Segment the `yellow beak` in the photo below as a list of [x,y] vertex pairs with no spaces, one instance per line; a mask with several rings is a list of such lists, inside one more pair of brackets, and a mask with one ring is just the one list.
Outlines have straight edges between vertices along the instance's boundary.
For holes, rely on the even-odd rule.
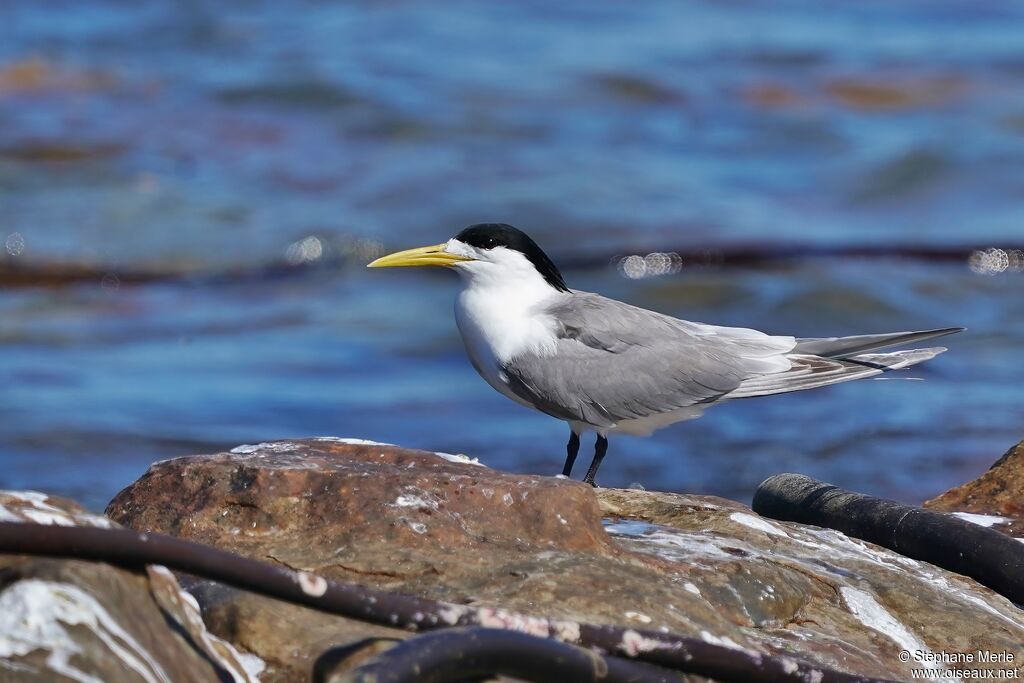
[[455,263],[474,259],[458,255],[445,251],[446,244],[441,244],[410,249],[390,254],[377,259],[368,264],[368,268],[385,267],[426,266],[451,266]]

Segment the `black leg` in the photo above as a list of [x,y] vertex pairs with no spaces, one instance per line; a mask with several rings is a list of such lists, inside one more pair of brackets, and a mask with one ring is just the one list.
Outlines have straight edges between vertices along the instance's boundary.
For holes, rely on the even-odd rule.
[[595,477],[602,461],[607,451],[608,443],[607,438],[599,434],[596,441],[595,448],[595,454],[589,469],[583,481],[590,484],[596,488]]
[[580,443],[579,436],[572,430],[566,448],[567,454],[562,473],[565,477],[570,477],[574,463],[578,454]]

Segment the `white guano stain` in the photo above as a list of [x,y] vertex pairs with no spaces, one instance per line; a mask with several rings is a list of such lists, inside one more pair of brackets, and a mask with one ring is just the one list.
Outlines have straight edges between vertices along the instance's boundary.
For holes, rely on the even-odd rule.
[[47,494],[30,490],[24,491],[0,490],[0,506],[0,521],[13,522],[29,522],[46,525],[71,526],[88,526],[104,528],[112,528],[115,524],[105,516],[82,512],[73,512],[64,510],[47,502],[49,498]]
[[4,505],[0,505],[0,522],[16,522],[20,523],[25,521],[23,518],[10,512]]
[[174,618],[178,614],[189,623],[181,625],[194,637],[198,636],[203,650],[207,655],[216,660],[221,667],[231,675],[233,683],[259,683],[259,674],[267,668],[265,662],[256,655],[249,653],[241,653],[231,643],[219,638],[208,631],[202,618],[200,606],[195,597],[181,588],[172,572],[162,565],[147,565],[147,571],[151,579],[151,586],[154,591],[159,588],[156,582],[160,582],[169,590],[169,596],[179,606],[178,613],[171,613]]
[[652,622],[652,618],[645,614],[634,611],[627,611],[623,613],[625,617],[645,624],[649,624]]
[[[911,652],[919,651],[928,652],[929,648],[921,639],[880,604],[866,591],[848,586],[841,586],[840,591],[842,599],[853,616],[865,626],[887,637],[902,649]],[[961,680],[958,678],[950,678],[945,680]]]
[[346,437],[324,436],[313,437],[312,440],[317,441],[339,443],[353,445],[391,446],[394,446],[394,444],[387,443],[358,438]]
[[690,582],[686,582],[683,586],[685,590],[695,595],[700,596],[702,595],[700,590],[694,583]]
[[471,458],[464,454],[453,454],[441,452],[433,452],[433,454],[447,461],[463,464],[467,464],[479,466],[483,466],[476,457]]
[[[266,662],[256,655],[251,653],[242,653],[236,651],[236,656],[249,680],[255,683],[259,683],[259,677],[266,669]],[[231,647],[230,643],[225,643],[226,646]]]
[[1009,518],[1000,516],[980,514],[964,512],[952,512],[953,515],[967,522],[984,527],[991,527],[998,524],[1003,524],[1011,521]]
[[299,450],[300,446],[292,442],[284,441],[280,442],[264,442],[257,444],[245,444],[237,446],[229,451],[234,454],[251,454],[260,452],[279,453],[287,453]]
[[[315,441],[339,443],[353,445],[401,447],[395,444],[375,441],[360,438],[350,437],[322,436],[310,439]],[[477,458],[470,458],[463,454],[453,454],[442,452],[430,452],[433,454],[445,460],[452,462],[482,466]]]
[[789,536],[786,532],[774,524],[760,517],[746,513],[740,512],[735,512],[729,515],[731,520],[749,528],[761,531],[770,535],[785,537]]
[[65,627],[79,626],[90,630],[110,651],[115,657],[147,683],[172,683],[161,666],[110,614],[92,595],[72,584],[34,579],[27,579],[15,583],[0,593],[0,658],[23,656],[35,650],[47,651],[46,663],[54,672],[81,683],[103,683],[97,678],[71,665],[71,658],[83,651]]
[[414,507],[418,508],[423,507],[437,509],[437,501],[430,499],[429,497],[412,494],[402,494],[397,497],[392,505],[395,507]]
[[703,629],[700,633],[701,639],[710,644],[716,645],[739,651],[748,651],[748,649],[725,636],[718,636]]

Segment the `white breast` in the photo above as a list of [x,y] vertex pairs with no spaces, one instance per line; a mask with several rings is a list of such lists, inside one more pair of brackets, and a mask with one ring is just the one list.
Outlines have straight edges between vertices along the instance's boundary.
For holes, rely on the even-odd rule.
[[506,286],[475,286],[471,284],[462,291],[456,300],[455,316],[466,350],[475,369],[496,390],[521,404],[534,407],[509,391],[502,367],[510,360],[524,353],[546,354],[553,353],[555,344],[554,321],[542,313],[543,300],[551,296],[553,290],[542,292],[542,299],[522,287]]

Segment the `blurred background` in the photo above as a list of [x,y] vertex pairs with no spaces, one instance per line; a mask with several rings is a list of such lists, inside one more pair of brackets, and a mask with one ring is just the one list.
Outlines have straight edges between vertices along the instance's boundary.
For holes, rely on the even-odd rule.
[[971,330],[947,340],[951,351],[911,375],[925,381],[869,381],[722,406],[646,439],[614,438],[601,483],[718,494],[748,501],[759,481],[779,471],[803,472],[846,487],[915,503],[980,473],[1024,434],[1024,178],[1024,5],[1005,2],[641,2],[272,2],[68,0],[0,4],[0,488],[33,488],[74,497],[97,510],[155,460],[285,437],[335,434],[471,455],[496,468],[553,475],[562,465],[566,427],[504,399],[477,377],[465,358],[451,312],[457,278],[447,272],[365,271],[365,262],[386,251],[442,241],[471,222],[505,221],[527,230],[564,268],[569,284],[689,319],[810,337],[962,325]]

